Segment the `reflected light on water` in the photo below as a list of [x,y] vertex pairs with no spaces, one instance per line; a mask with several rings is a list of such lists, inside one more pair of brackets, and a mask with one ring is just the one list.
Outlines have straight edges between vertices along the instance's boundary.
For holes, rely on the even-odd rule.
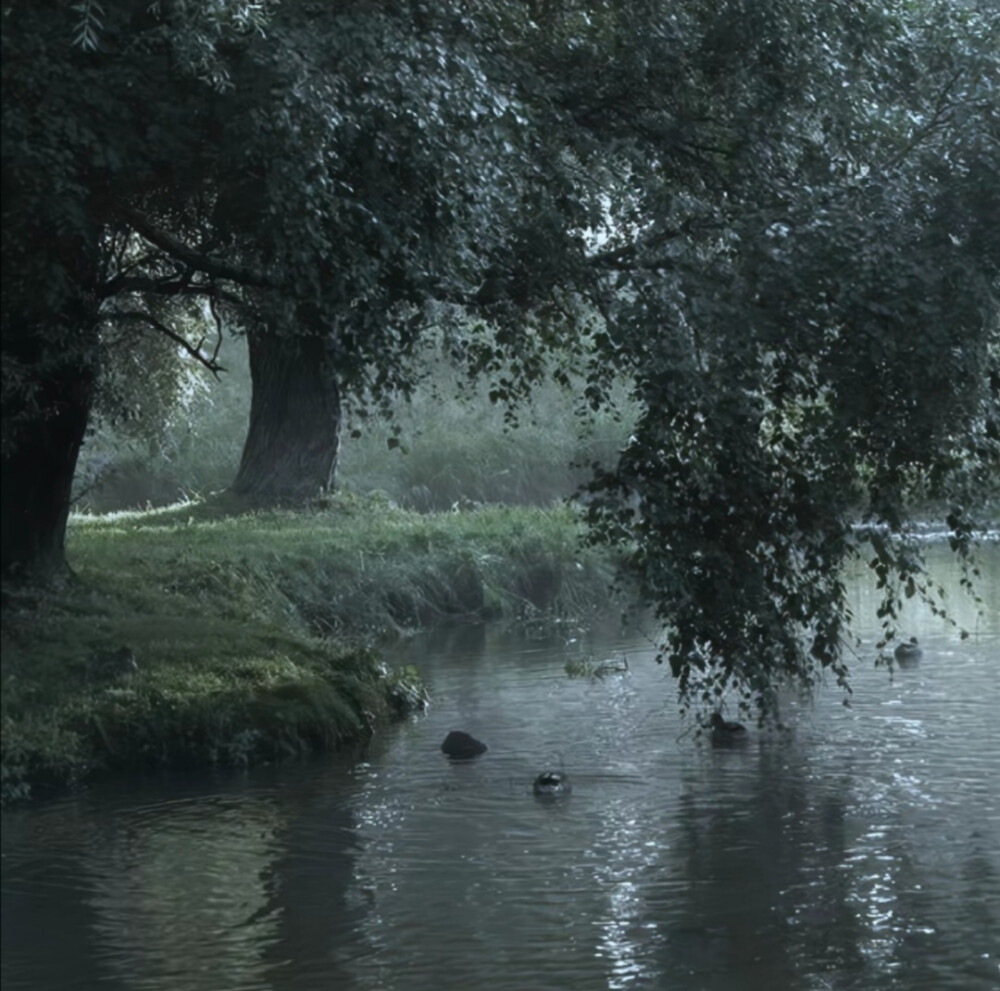
[[649,919],[645,910],[644,882],[653,875],[664,846],[650,838],[655,828],[640,819],[641,807],[636,800],[619,797],[608,804],[602,815],[595,842],[586,855],[592,866],[593,883],[596,889],[605,893],[606,907],[597,923],[600,932],[595,956],[609,965],[607,987],[613,989],[629,988],[656,973],[655,956],[661,940],[656,922]]

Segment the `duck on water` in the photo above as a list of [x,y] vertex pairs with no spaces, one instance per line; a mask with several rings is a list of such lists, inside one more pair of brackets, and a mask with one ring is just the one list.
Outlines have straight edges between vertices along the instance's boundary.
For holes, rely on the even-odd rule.
[[912,637],[908,642],[901,643],[895,648],[894,655],[895,660],[898,666],[905,668],[914,666],[919,663],[923,652],[919,645],[916,637]]
[[745,745],[748,741],[749,735],[745,726],[738,722],[725,720],[717,710],[712,714],[707,728],[711,728],[711,742],[713,747],[729,747]]
[[542,798],[552,798],[567,795],[571,792],[571,785],[565,773],[561,771],[549,771],[541,772],[533,781],[533,790],[535,796]]

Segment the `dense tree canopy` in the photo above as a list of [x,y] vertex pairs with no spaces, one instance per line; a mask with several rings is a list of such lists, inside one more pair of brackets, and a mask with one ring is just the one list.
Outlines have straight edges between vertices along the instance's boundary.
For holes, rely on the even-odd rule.
[[[3,570],[10,574],[59,565],[72,473],[109,340],[108,325],[149,329],[177,340],[211,366],[217,357],[180,333],[177,316],[207,305],[219,327],[236,325],[250,337],[255,403],[238,489],[272,497],[309,494],[332,478],[342,394],[388,406],[412,386],[410,355],[427,326],[445,327],[454,357],[513,408],[549,368],[584,370],[583,402],[600,406],[614,377],[627,376],[644,411],[615,471],[594,478],[589,514],[595,538],[622,545],[642,596],[667,623],[666,651],[684,692],[707,703],[731,688],[752,699],[785,675],[805,682],[831,664],[839,676],[848,613],[839,573],[847,557],[869,554],[885,588],[887,634],[899,601],[924,583],[915,551],[902,536],[911,493],[949,500],[962,484],[999,485],[1000,31],[997,14],[945,3],[817,4],[806,0],[482,3],[115,2],[105,4],[8,3],[3,22],[3,462]],[[965,553],[973,524],[957,504],[950,517],[956,549]]]
[[[907,501],[916,488],[944,500],[965,471],[996,490],[998,480],[997,299],[1000,228],[997,25],[962,16],[952,22],[930,7],[876,9],[790,4],[758,5],[699,66],[712,70],[725,98],[708,97],[699,109],[700,179],[681,187],[683,171],[658,186],[643,177],[632,196],[652,195],[641,215],[666,219],[666,240],[655,222],[621,249],[649,262],[622,273],[610,311],[611,347],[629,354],[645,413],[615,473],[598,481],[611,498],[591,511],[599,535],[635,548],[630,560],[644,594],[668,623],[668,652],[681,684],[708,703],[731,687],[758,697],[784,675],[805,682],[827,664],[846,679],[842,652],[849,619],[840,569],[849,556],[871,556],[883,587],[886,632],[892,634],[900,596],[927,590],[916,546],[902,537]],[[955,507],[955,549],[965,551],[969,523]],[[695,87],[702,96],[714,92],[711,77]],[[744,8],[720,7],[721,23]],[[670,161],[670,141],[654,164]],[[639,497],[638,513],[620,497]]]

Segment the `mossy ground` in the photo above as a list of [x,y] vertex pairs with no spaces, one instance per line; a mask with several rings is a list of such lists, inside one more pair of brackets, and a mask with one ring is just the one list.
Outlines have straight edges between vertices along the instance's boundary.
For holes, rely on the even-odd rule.
[[[421,515],[397,509],[377,498],[333,497],[307,511],[246,511],[225,496],[163,509],[73,519],[67,545],[73,575],[44,590],[5,589],[2,642],[2,790],[7,797],[25,794],[32,783],[66,782],[100,768],[247,762],[324,749],[366,736],[374,723],[416,698],[413,672],[386,673],[373,647],[384,636],[450,621],[581,614],[606,601],[611,566],[604,555],[582,547],[579,521],[572,509],[482,508],[467,512]],[[136,667],[107,660],[126,646]]]

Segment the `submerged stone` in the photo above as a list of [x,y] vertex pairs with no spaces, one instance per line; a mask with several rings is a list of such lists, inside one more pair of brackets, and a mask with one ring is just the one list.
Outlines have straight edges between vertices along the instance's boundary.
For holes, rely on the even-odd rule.
[[442,752],[450,758],[459,760],[475,758],[485,752],[488,748],[485,743],[462,731],[450,731],[441,745]]

